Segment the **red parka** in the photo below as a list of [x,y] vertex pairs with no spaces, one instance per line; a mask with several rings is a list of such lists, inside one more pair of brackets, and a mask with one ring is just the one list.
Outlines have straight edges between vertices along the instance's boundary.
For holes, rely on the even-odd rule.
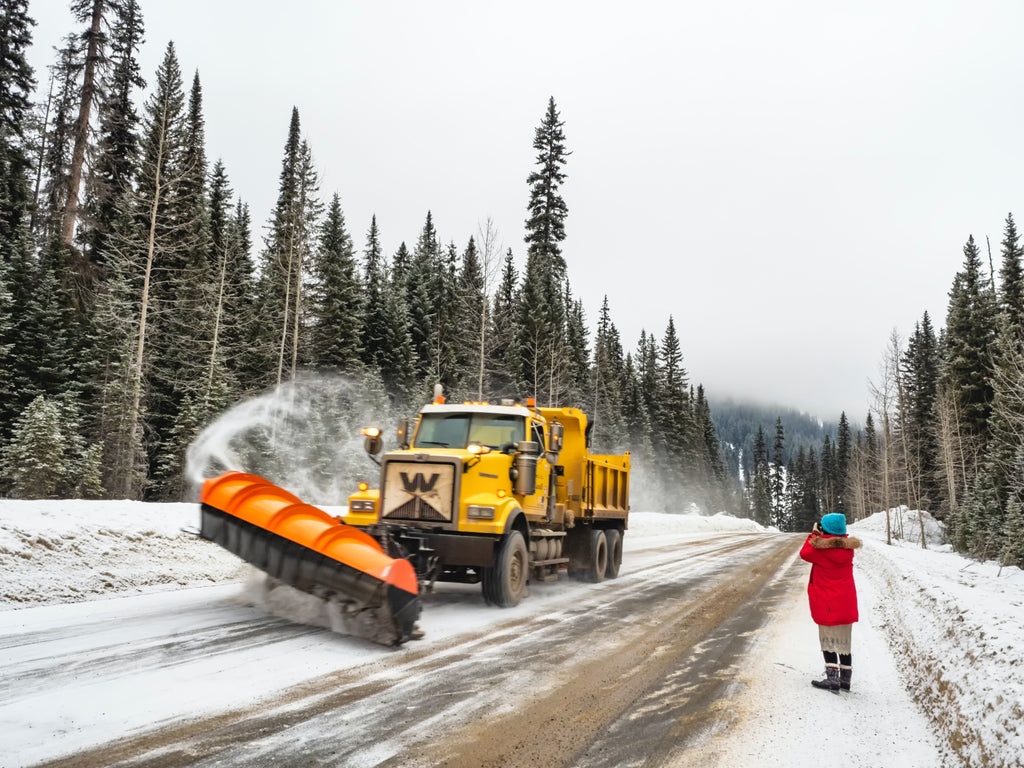
[[806,540],[800,552],[800,558],[812,564],[808,592],[812,619],[816,624],[830,626],[851,624],[859,620],[853,569],[854,550],[862,546],[860,540],[846,536],[834,536],[827,534],[816,535],[812,534]]

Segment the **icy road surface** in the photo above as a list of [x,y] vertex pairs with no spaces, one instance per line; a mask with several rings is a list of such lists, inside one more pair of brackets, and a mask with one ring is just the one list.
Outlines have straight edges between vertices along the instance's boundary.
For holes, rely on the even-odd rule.
[[[785,732],[806,717],[806,732],[789,741],[813,745],[823,717],[878,730],[860,765],[936,766],[941,762],[922,718],[902,690],[883,648],[856,648],[884,666],[852,694],[841,697],[811,689],[808,681],[820,671],[815,632],[803,605],[807,568],[796,556],[801,539],[790,535],[727,532],[642,534],[628,533],[621,578],[595,585],[567,581],[533,586],[531,596],[514,610],[485,608],[476,586],[441,585],[425,601],[422,625],[427,637],[393,651],[271,614],[249,603],[253,589],[234,584],[0,612],[0,766],[124,766],[563,766],[814,765],[815,754],[778,747],[758,755],[758,721],[780,709],[765,686],[782,684],[783,709],[770,725]],[[304,606],[284,606],[293,615]]]

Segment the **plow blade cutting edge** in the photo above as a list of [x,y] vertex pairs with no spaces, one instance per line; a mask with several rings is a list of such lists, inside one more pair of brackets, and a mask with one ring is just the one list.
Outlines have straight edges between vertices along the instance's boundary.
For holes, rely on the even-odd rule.
[[204,482],[201,494],[201,537],[216,543],[281,582],[339,605],[347,632],[388,645],[397,645],[411,638],[421,609],[415,570],[407,560],[388,557],[374,538],[317,508],[304,503],[294,495],[260,477],[239,472],[230,472]]

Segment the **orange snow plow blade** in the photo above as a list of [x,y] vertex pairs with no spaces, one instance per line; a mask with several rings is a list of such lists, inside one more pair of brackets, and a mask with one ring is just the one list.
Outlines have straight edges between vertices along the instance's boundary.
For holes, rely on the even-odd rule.
[[410,561],[388,557],[378,542],[363,531],[346,524],[258,476],[239,472],[229,472],[205,482],[201,492],[201,537],[214,542],[283,583],[339,604],[347,627],[352,634],[395,646],[412,637],[420,611],[417,576]]

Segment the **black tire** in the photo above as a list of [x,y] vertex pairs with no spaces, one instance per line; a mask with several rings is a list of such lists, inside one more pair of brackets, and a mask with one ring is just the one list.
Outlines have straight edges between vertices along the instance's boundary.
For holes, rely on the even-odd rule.
[[517,605],[526,594],[529,571],[529,555],[522,533],[518,531],[512,531],[503,542],[493,567],[484,569],[482,575],[482,592],[486,602],[501,607],[511,607]]
[[622,533],[616,529],[610,529],[605,532],[607,542],[608,556],[608,561],[605,574],[607,578],[614,579],[618,577],[621,565],[622,557]]
[[586,577],[588,581],[595,583],[601,582],[605,578],[608,562],[608,543],[604,531],[599,529],[592,529],[589,535],[589,560],[586,571]]

